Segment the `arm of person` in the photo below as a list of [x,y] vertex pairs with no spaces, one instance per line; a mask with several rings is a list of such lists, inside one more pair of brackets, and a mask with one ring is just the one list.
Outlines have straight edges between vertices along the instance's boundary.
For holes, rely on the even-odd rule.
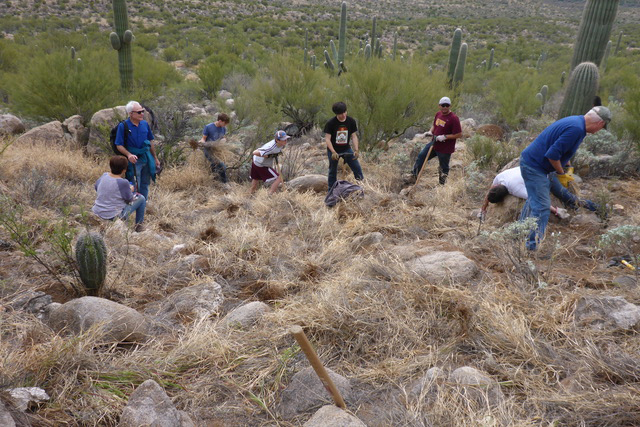
[[115,144],[118,151],[126,157],[128,161],[135,164],[138,158],[137,156],[130,153],[123,144],[124,144],[124,124],[121,123],[118,127],[116,135]]
[[482,207],[481,208],[481,212],[485,213],[487,209],[489,203],[488,196],[488,192],[485,196]]
[[462,132],[458,132],[460,133],[445,135],[446,140],[447,139],[458,139],[462,137]]
[[118,187],[120,194],[122,198],[126,203],[130,203],[132,202],[134,198],[134,194],[132,193],[130,185],[128,181],[124,179],[118,179],[117,182]]
[[358,152],[359,150],[359,141],[358,137],[356,133],[353,133],[351,137],[351,138],[353,145],[354,152]]
[[158,158],[156,153],[155,144],[154,140],[150,140],[151,145],[150,146],[150,151],[153,156],[155,160],[156,165],[156,169],[160,167],[160,162]]
[[327,147],[328,150],[332,153],[336,153],[331,142],[331,135],[327,133],[325,133],[325,143]]
[[560,160],[556,160],[548,158],[547,157],[548,160],[555,170],[559,175],[563,175],[565,172],[561,164]]
[[260,150],[257,150],[253,151],[252,155],[260,157],[264,157],[263,153],[260,152]]

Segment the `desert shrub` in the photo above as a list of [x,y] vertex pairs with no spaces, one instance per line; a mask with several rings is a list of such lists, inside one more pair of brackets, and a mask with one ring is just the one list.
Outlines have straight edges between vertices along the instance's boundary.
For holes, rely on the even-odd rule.
[[624,97],[624,112],[621,120],[624,131],[628,133],[628,137],[635,142],[635,148],[640,154],[640,78],[634,86],[630,86]]
[[480,135],[475,135],[466,141],[466,146],[473,159],[481,169],[485,169],[490,168],[494,170],[499,170],[508,163],[520,154],[522,148],[513,143],[501,141],[496,141],[488,137]]
[[361,150],[367,151],[379,147],[386,148],[389,141],[393,138],[404,134],[410,126],[423,125],[431,120],[433,112],[444,87],[444,74],[435,71],[429,78],[424,78],[424,64],[405,64],[400,62],[374,60],[366,61],[360,58],[351,65],[349,72],[343,76],[343,85],[338,96],[347,103],[350,115],[358,121]]
[[624,225],[609,230],[601,236],[598,242],[599,247],[604,250],[614,251],[618,254],[626,255],[631,258],[631,262],[635,269],[636,282],[638,282],[640,271],[640,226],[634,225]]
[[114,60],[110,60],[106,49],[84,50],[78,53],[76,60],[72,60],[68,51],[56,52],[51,54],[35,56],[21,66],[18,72],[12,75],[7,87],[12,108],[19,113],[29,117],[48,120],[63,120],[77,113],[87,120],[97,111],[112,105],[119,92],[117,70]]
[[140,34],[135,37],[135,45],[140,47],[147,51],[152,51],[158,48],[158,40],[156,36],[152,34]]
[[186,113],[187,109],[187,100],[183,93],[177,90],[173,90],[154,101],[154,112],[156,116],[159,132],[164,137],[157,145],[157,153],[160,160],[164,167],[172,166],[183,162],[185,157],[185,146],[181,143],[190,128],[189,123],[190,119]]
[[620,176],[638,173],[638,156],[634,149],[633,142],[629,141],[619,140],[611,133],[606,130],[602,130],[594,134],[587,135],[575,155],[572,162],[576,168],[586,171],[591,176],[607,176],[609,175]]
[[533,71],[522,67],[515,66],[511,69],[507,70],[499,70],[496,74],[490,85],[496,105],[498,119],[509,127],[516,129],[521,127],[523,121],[526,117],[534,114],[539,107],[539,103],[535,97],[539,89],[539,85],[533,75]]
[[203,90],[211,100],[215,97],[216,92],[220,90],[224,77],[230,74],[236,73],[252,76],[255,72],[254,65],[234,54],[230,53],[222,53],[209,56],[197,69],[197,73],[202,83]]
[[174,46],[169,46],[163,50],[162,54],[165,61],[170,62],[180,59],[180,54],[177,48],[173,47]]
[[[155,97],[161,94],[167,89],[172,87],[183,81],[183,77],[173,66],[155,58],[149,53],[140,48],[134,48],[133,54],[134,66],[134,93],[133,98],[144,101]],[[122,101],[127,101],[131,98],[127,97]]]
[[191,45],[183,49],[183,58],[186,64],[190,66],[197,65],[200,60],[204,57],[204,53],[203,49],[198,46]]

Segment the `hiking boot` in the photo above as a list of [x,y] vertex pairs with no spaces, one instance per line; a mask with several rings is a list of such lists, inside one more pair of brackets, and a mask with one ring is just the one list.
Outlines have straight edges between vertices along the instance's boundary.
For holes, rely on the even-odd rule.
[[134,226],[134,232],[141,232],[145,231],[146,228],[143,223],[139,223]]
[[439,183],[440,185],[444,185],[446,182],[448,175],[448,174],[443,173],[442,170],[439,169]]

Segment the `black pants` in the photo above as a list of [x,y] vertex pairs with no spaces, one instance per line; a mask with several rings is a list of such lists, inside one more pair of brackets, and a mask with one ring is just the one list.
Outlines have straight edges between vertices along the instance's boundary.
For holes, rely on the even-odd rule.
[[417,177],[425,161],[427,161],[437,156],[439,161],[440,180],[441,184],[444,184],[443,180],[444,181],[449,172],[449,166],[451,155],[451,153],[442,153],[432,150],[427,160],[427,154],[434,143],[434,141],[429,142],[431,143],[426,144],[419,154],[417,158],[413,167],[413,175]]

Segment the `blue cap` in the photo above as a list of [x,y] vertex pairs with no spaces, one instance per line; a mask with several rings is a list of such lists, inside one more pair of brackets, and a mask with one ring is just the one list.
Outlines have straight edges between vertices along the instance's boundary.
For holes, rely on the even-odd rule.
[[283,130],[278,130],[275,134],[275,139],[278,140],[286,140],[290,138],[290,136]]

